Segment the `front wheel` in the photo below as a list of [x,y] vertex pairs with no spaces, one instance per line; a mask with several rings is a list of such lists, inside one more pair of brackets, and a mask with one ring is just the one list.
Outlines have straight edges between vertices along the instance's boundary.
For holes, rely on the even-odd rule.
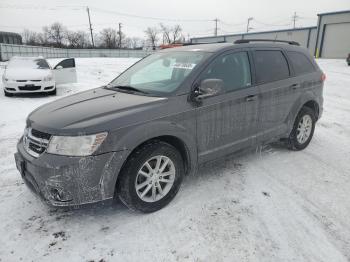
[[293,129],[288,139],[288,147],[293,150],[302,150],[306,148],[310,142],[313,136],[314,130],[315,128],[316,118],[314,110],[308,107],[303,107],[298,114],[295,120],[294,124]]
[[142,146],[133,153],[120,174],[117,190],[117,194],[122,202],[131,209],[147,213],[156,211],[167,205],[176,195],[181,185],[184,173],[184,166],[182,157],[178,150],[171,145],[161,141],[153,141]]

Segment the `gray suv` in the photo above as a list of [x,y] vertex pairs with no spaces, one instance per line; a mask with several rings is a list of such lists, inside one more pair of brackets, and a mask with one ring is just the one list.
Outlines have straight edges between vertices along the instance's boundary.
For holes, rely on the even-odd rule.
[[186,174],[192,173],[203,163],[247,147],[283,139],[291,150],[302,150],[308,145],[313,135],[316,121],[321,117],[323,101],[322,95],[325,76],[307,50],[293,42],[285,43],[256,42],[249,40],[233,44],[227,43],[192,45],[163,50],[141,60],[129,68],[107,85],[60,99],[37,108],[28,116],[25,131],[17,146],[16,163],[25,183],[52,206],[76,206],[111,199],[118,198],[129,208],[145,212],[151,212],[161,209],[175,197]]

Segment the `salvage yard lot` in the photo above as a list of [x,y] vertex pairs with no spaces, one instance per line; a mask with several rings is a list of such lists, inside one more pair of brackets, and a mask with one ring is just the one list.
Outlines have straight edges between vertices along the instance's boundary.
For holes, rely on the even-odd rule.
[[[3,95],[1,83],[0,109],[0,261],[119,261],[350,261],[350,69],[343,60],[318,60],[319,64],[327,76],[324,92],[325,103],[323,117],[317,124],[314,137],[308,148],[300,152],[293,152],[276,145],[267,145],[241,155],[225,159],[201,168],[195,176],[187,177],[177,197],[165,208],[155,213],[145,215],[130,211],[119,203],[108,206],[99,206],[78,210],[58,210],[50,208],[33,196],[23,183],[16,169],[13,157],[17,141],[23,132],[26,116],[36,107],[64,96],[105,84],[138,59],[124,58],[77,58],[78,83],[58,86],[58,97],[37,96],[8,98]],[[4,71],[0,66],[0,76]]]

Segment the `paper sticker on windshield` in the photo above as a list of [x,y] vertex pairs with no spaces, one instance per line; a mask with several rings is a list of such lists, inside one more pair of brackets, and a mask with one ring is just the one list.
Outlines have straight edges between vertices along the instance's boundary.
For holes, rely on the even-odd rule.
[[184,69],[192,70],[196,65],[197,64],[189,63],[175,63],[173,66],[173,68]]

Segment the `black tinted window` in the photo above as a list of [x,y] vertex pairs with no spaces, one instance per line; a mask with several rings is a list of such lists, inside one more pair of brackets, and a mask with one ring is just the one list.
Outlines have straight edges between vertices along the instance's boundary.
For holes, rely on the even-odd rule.
[[246,52],[238,52],[232,54],[224,55],[219,57],[214,60],[205,72],[201,80],[208,79],[219,79],[223,80],[225,89],[228,90],[237,89],[251,85],[251,79],[250,66],[248,56]]
[[303,54],[298,52],[290,51],[287,53],[289,58],[290,59],[294,70],[296,75],[299,75],[312,72],[316,70],[315,69],[313,65],[307,57]]
[[57,68],[57,66],[62,66],[62,68],[71,68],[75,67],[75,60],[73,59],[66,59],[62,61],[58,64],[57,64],[55,68]]
[[287,78],[289,75],[289,69],[288,64],[282,52],[281,51],[267,50],[262,51],[255,51],[255,56],[254,54],[255,60],[256,72],[257,82],[260,83],[270,82]]

